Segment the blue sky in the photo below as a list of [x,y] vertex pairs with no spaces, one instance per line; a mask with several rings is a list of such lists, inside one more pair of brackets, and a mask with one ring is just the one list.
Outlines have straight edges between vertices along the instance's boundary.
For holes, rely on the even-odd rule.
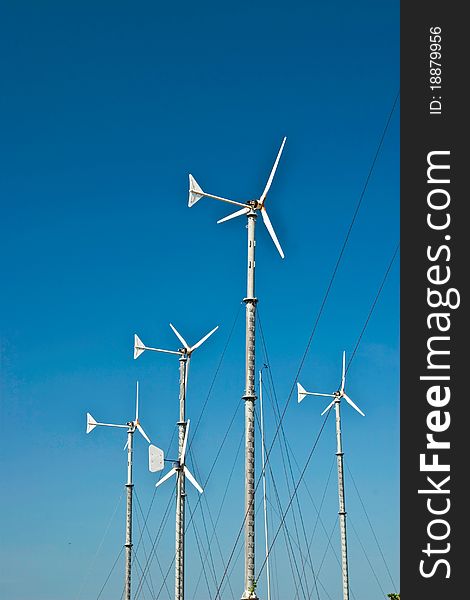
[[[399,86],[399,4],[361,2],[213,3],[10,2],[1,8],[2,115],[1,158],[1,357],[2,467],[5,490],[1,498],[3,571],[0,588],[8,600],[46,600],[96,598],[124,540],[122,500],[102,541],[125,481],[124,436],[120,431],[99,430],[85,436],[85,412],[90,411],[99,421],[124,422],[133,416],[135,381],[140,380],[142,421],[153,442],[175,454],[173,434],[178,415],[176,358],[147,353],[136,361],[131,357],[134,331],[150,346],[178,347],[168,322],[172,322],[191,343],[218,324],[220,330],[193,356],[187,416],[200,423],[191,443],[194,467],[205,480],[235,409],[238,414],[204,494],[205,512],[194,517],[201,534],[205,520],[216,517],[233,461],[234,473],[221,515],[220,544],[228,558],[243,517],[243,464],[237,450],[243,426],[243,312],[239,312],[232,337],[228,337],[245,291],[246,243],[244,219],[215,225],[231,209],[208,199],[187,208],[188,172],[209,192],[243,200],[260,195],[284,134],[289,138],[266,206],[287,257],[282,262],[260,220],[257,227],[257,297],[278,402],[284,407]],[[343,430],[346,458],[393,577],[399,588],[399,397],[399,274],[396,260],[348,373],[349,394],[366,413],[365,420],[344,406]],[[399,238],[399,111],[395,111],[299,379],[306,388],[332,392],[338,384],[342,349],[352,352]],[[364,547],[385,592],[394,591],[348,472],[346,476],[352,590],[362,600],[380,598],[381,592],[363,551]],[[302,469],[322,422],[323,404],[310,397],[298,407],[293,396],[285,414],[285,431],[293,456]],[[320,503],[335,449],[333,419],[329,420],[307,471],[299,498],[309,534],[316,518],[308,494]],[[146,470],[146,444],[136,439],[136,488],[144,513],[153,498],[155,477]],[[204,577],[195,591],[201,568],[195,532],[189,529],[187,598],[207,596]],[[282,533],[276,545],[279,593],[292,593],[292,577]],[[332,597],[340,593],[340,571],[330,549],[318,576]],[[159,488],[148,520],[150,535],[154,537],[173,489]],[[321,514],[327,528],[334,528],[337,510],[335,474],[333,470]],[[165,571],[172,559],[173,540],[170,517],[157,552]],[[112,598],[122,590],[122,565],[119,561],[101,598]],[[288,502],[278,445],[272,459],[283,506]],[[242,563],[238,560],[229,578],[236,597],[243,591]],[[318,566],[328,540],[319,536],[311,549]],[[267,394],[267,438],[276,430]],[[158,591],[161,577],[154,563],[152,578]],[[189,490],[189,505],[196,507],[196,492]],[[215,381],[214,376],[228,339],[228,346]],[[264,578],[259,582],[260,597],[266,597]],[[339,551],[337,529],[330,540]],[[263,362],[261,342],[258,347],[259,368]],[[261,529],[258,544],[261,565]]]

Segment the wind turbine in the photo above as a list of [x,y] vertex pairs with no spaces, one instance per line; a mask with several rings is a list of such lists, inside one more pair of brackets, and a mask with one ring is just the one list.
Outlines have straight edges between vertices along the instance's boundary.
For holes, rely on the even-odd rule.
[[[131,565],[132,543],[132,503],[133,481],[132,475],[133,463],[133,435],[137,429],[150,445],[150,440],[140,424],[139,415],[139,384],[137,381],[136,388],[136,406],[135,419],[124,424],[114,424],[98,422],[94,419],[90,413],[87,413],[87,423],[86,434],[90,433],[96,426],[101,426],[127,429],[127,441],[124,447],[127,452],[126,515],[126,531],[125,546],[126,550],[125,563],[125,581],[124,600],[130,600],[131,596]],[[162,470],[164,457],[163,451],[155,446],[153,446],[154,450],[155,464],[161,463]]]
[[204,192],[191,174],[189,176],[190,185],[188,207],[192,206],[202,198],[206,197],[241,207],[242,208],[218,221],[220,223],[245,214],[248,220],[247,228],[248,232],[247,291],[244,301],[246,306],[245,391],[242,398],[245,402],[245,516],[244,529],[245,545],[244,588],[242,599],[257,599],[255,575],[255,504],[254,500],[255,478],[254,429],[255,378],[255,318],[257,298],[255,296],[255,225],[258,211],[260,212],[264,223],[280,255],[284,259],[284,254],[265,207],[266,198],[271,186],[286,141],[284,137],[265,187],[259,199],[250,200],[245,202],[236,201]]
[[345,392],[345,376],[346,372],[345,367],[346,354],[343,351],[342,366],[342,376],[340,389],[332,394],[319,393],[306,391],[299,382],[297,383],[298,391],[298,402],[300,403],[307,395],[327,397],[333,397],[332,402],[322,411],[321,416],[331,409],[333,405],[335,406],[336,420],[337,459],[338,481],[339,512],[341,551],[342,581],[343,593],[343,600],[349,600],[349,581],[347,551],[346,524],[346,517],[344,487],[343,462],[343,455],[341,433],[340,403],[342,398],[361,415],[366,416],[361,410],[351,399]]
[[185,458],[188,439],[190,419],[183,423],[178,422],[179,427],[183,426],[185,431],[184,436],[183,445],[179,447],[178,458],[173,467],[167,474],[156,483],[156,488],[174,475],[176,476],[176,537],[175,544],[176,548],[175,555],[175,598],[178,600],[184,598],[184,557],[185,559],[184,548],[185,514],[184,508],[186,495],[185,490],[185,479],[187,478],[200,493],[204,493],[202,488],[189,470],[185,463]]
[[[136,359],[146,350],[171,354],[179,356],[179,418],[178,425],[179,429],[178,464],[164,477],[156,484],[159,485],[175,473],[177,477],[176,490],[176,522],[175,545],[175,600],[184,600],[184,552],[185,548],[184,541],[185,505],[185,477],[202,493],[202,489],[184,464],[187,441],[187,435],[189,428],[189,420],[186,422],[186,393],[190,358],[194,350],[200,347],[218,328],[218,325],[191,347],[171,323],[171,328],[183,346],[182,348],[175,351],[156,348],[145,346],[138,336],[134,335],[134,358]],[[149,454],[150,470],[152,470],[152,452],[150,449]]]

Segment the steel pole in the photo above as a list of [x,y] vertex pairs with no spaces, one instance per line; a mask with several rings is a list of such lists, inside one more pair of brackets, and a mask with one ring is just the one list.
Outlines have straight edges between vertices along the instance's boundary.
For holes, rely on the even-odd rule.
[[[184,471],[181,467],[177,472],[176,493],[176,525],[175,548],[175,600],[184,600],[184,538],[185,516],[185,480]],[[179,370],[180,379],[179,384],[179,421],[178,423],[179,431],[178,458],[181,459],[186,427],[185,411],[186,379],[186,371],[188,359],[186,355],[182,355],[179,360],[180,363]]]
[[349,600],[349,585],[348,570],[347,549],[346,526],[346,515],[345,504],[344,485],[343,462],[343,457],[341,433],[340,402],[340,398],[337,398],[335,402],[336,424],[337,451],[336,453],[337,459],[338,479],[339,515],[341,550],[342,583],[343,591],[343,600]]
[[124,600],[131,600],[131,571],[132,549],[132,499],[133,487],[132,474],[133,452],[133,429],[128,429],[127,450],[127,455],[128,459],[127,468],[126,499],[126,528],[125,551],[125,587]]
[[247,274],[247,294],[244,300],[246,307],[245,392],[243,398],[245,402],[245,524],[244,528],[245,540],[245,588],[242,599],[256,599],[255,562],[255,504],[254,499],[255,477],[254,419],[254,407],[256,398],[255,391],[255,321],[257,300],[255,296],[255,236],[256,212],[252,209],[248,214],[248,251]]

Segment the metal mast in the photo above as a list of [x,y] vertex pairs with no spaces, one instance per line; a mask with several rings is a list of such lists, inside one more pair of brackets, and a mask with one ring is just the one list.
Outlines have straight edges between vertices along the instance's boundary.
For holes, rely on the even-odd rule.
[[131,600],[131,570],[132,548],[132,506],[133,484],[132,474],[133,448],[133,434],[136,429],[131,426],[128,430],[127,447],[127,457],[128,461],[126,491],[126,526],[125,549],[125,587],[124,596],[125,600]]
[[255,484],[255,451],[254,428],[254,407],[256,398],[255,391],[255,340],[256,308],[257,300],[255,296],[255,227],[257,215],[253,209],[248,214],[248,251],[247,274],[247,294],[244,300],[246,311],[245,376],[245,392],[243,398],[245,405],[245,520],[244,524],[245,544],[245,569],[244,592],[242,598],[256,598],[255,587]]
[[337,458],[338,482],[339,515],[341,550],[342,579],[343,595],[343,600],[349,600],[349,579],[348,570],[347,547],[346,524],[346,515],[344,489],[343,460],[343,455],[341,433],[341,423],[340,410],[341,396],[338,395],[335,401],[336,429],[337,450],[336,454]]
[[286,141],[284,138],[264,190],[259,199],[243,202],[239,202],[204,192],[192,175],[189,175],[190,185],[188,206],[193,206],[201,197],[206,197],[243,207],[217,222],[221,223],[239,216],[246,215],[248,221],[247,226],[248,238],[247,267],[247,292],[244,301],[246,308],[245,369],[245,385],[243,399],[245,403],[245,515],[244,528],[245,554],[244,577],[244,589],[242,600],[250,599],[257,600],[255,573],[255,456],[254,429],[254,407],[256,398],[255,389],[255,323],[257,299],[255,295],[255,230],[257,211],[261,213],[265,225],[282,258],[284,254],[271,223],[264,205],[267,194],[270,188]]
[[179,356],[179,411],[178,432],[178,459],[172,469],[161,479],[156,483],[157,487],[172,476],[176,474],[176,505],[175,528],[175,600],[184,600],[185,546],[185,482],[186,476],[200,493],[204,492],[185,465],[185,457],[189,428],[189,420],[186,422],[186,394],[189,366],[189,362],[193,351],[200,346],[217,330],[218,326],[213,329],[194,345],[190,346],[170,322],[170,326],[184,347],[176,351],[159,349],[145,346],[136,334],[134,340],[134,359],[138,358],[145,350],[174,354]]
[[340,527],[341,560],[343,600],[349,600],[349,585],[348,562],[347,547],[346,524],[346,516],[344,486],[343,459],[344,454],[342,448],[341,425],[340,404],[343,397],[361,416],[366,416],[345,392],[345,352],[343,352],[342,367],[342,377],[340,389],[332,394],[328,394],[311,392],[307,392],[300,383],[297,383],[298,391],[298,402],[302,401],[304,397],[308,395],[333,397],[333,400],[321,414],[323,415],[335,405],[336,427],[336,449],[338,480],[339,519]]
[[[177,473],[176,494],[176,524],[175,547],[175,600],[184,600],[184,554],[185,548],[184,544],[185,516],[185,474],[184,469],[179,468]],[[179,386],[179,419],[178,426],[179,430],[178,445],[178,460],[181,461],[185,436],[186,424],[185,408],[186,394],[186,372],[187,358],[184,353],[179,359],[179,371],[180,375]]]

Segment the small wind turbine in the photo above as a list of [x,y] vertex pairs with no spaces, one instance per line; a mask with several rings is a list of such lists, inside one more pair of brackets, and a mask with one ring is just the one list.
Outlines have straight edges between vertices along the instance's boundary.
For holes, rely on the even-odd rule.
[[257,299],[255,295],[255,225],[258,211],[260,212],[264,223],[280,255],[284,259],[284,254],[265,207],[266,198],[271,186],[286,141],[284,137],[265,187],[260,198],[244,202],[236,201],[204,192],[191,174],[189,176],[190,185],[188,207],[192,206],[202,198],[206,197],[241,207],[239,210],[219,220],[218,224],[239,216],[246,215],[248,220],[247,228],[248,232],[247,291],[244,301],[246,306],[245,391],[243,398],[245,402],[245,549],[245,564],[244,591],[242,599],[256,599],[255,562],[255,507],[254,496],[255,482],[254,427],[255,377],[255,316]]
[[346,530],[346,516],[344,490],[343,459],[341,432],[340,404],[342,398],[361,415],[366,416],[345,392],[345,352],[343,352],[342,369],[342,376],[340,389],[332,394],[319,393],[306,391],[299,382],[297,383],[298,391],[298,402],[300,403],[307,395],[327,397],[332,397],[333,400],[320,415],[324,415],[335,404],[336,420],[337,459],[338,481],[339,511],[340,530],[342,575],[343,600],[349,600],[349,585]]
[[183,445],[177,461],[175,461],[175,464],[171,470],[162,478],[156,483],[156,487],[158,487],[165,481],[169,479],[174,475],[181,471],[184,471],[185,475],[196,489],[201,493],[203,493],[203,489],[198,483],[187,467],[185,463],[185,457],[189,432],[190,418],[184,423],[185,431]]
[[[186,395],[189,366],[189,361],[194,350],[200,347],[218,328],[218,325],[191,347],[171,323],[171,328],[184,347],[177,350],[167,350],[145,346],[138,336],[134,335],[134,358],[136,359],[146,350],[178,355],[180,364],[179,373],[179,404],[180,408],[178,425],[179,429],[178,464],[156,484],[159,485],[174,474],[177,474],[175,553],[175,600],[184,600],[184,545],[185,499],[185,477],[202,493],[202,489],[184,464],[189,423],[186,419]],[[152,450],[150,447],[149,454],[150,471],[152,469]]]
[[[131,596],[131,563],[132,541],[132,502],[133,480],[132,476],[133,460],[133,434],[137,429],[149,444],[150,440],[142,427],[139,420],[139,384],[137,381],[136,388],[136,408],[135,419],[124,424],[114,424],[98,422],[94,419],[90,413],[87,413],[87,423],[86,434],[90,433],[96,426],[101,426],[127,429],[127,442],[123,449],[127,450],[127,479],[126,488],[127,492],[126,505],[126,535],[125,546],[126,550],[125,567],[125,583],[124,600],[130,600]],[[156,465],[161,464],[160,471],[163,467],[164,454],[162,450],[153,445],[154,451],[154,460]]]

